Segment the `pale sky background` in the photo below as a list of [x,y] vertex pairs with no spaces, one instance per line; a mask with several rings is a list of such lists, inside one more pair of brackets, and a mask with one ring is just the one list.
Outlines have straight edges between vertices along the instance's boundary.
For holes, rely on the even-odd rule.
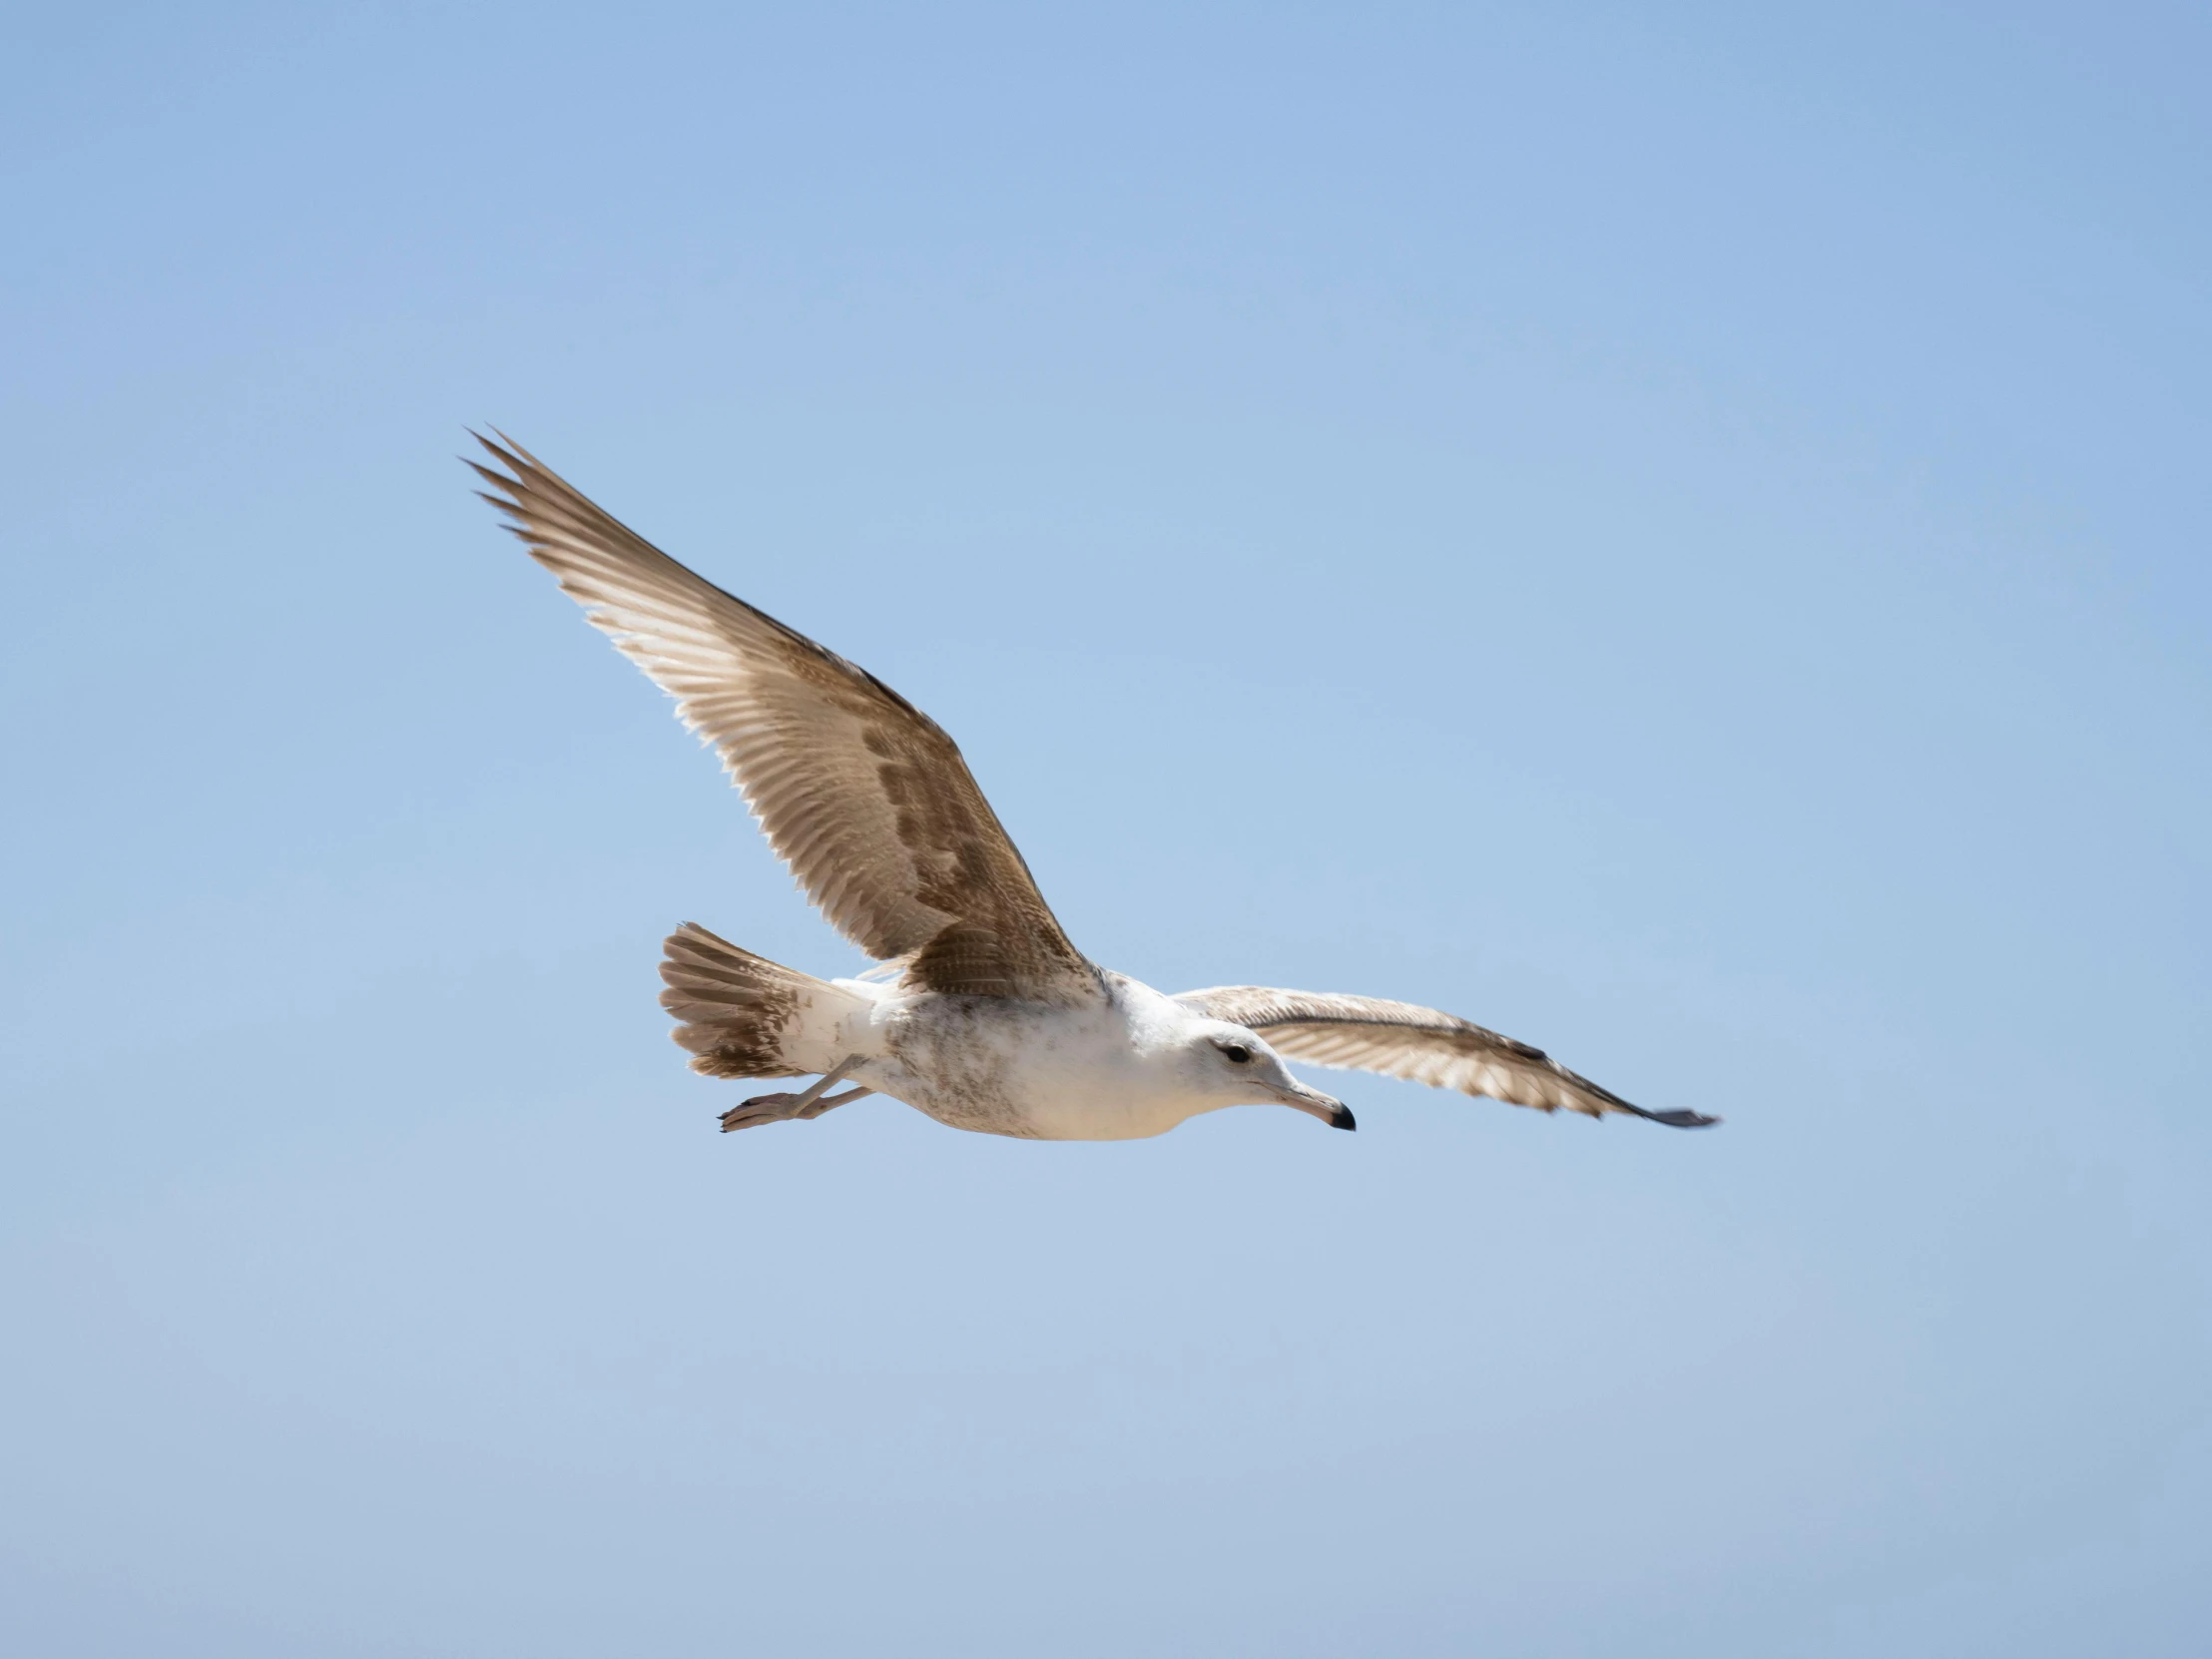
[[[6,644],[0,832],[0,1648],[38,1656],[1191,1655],[2198,1656],[2212,1627],[2212,1135],[2203,1080],[2211,1003],[2212,24],[2201,6],[563,8],[26,8],[0,41]],[[952,730],[1079,945],[1161,988],[1247,980],[1428,1000],[1543,1045],[1633,1100],[1724,1113],[1710,1134],[1560,1119],[1340,1073],[1360,1134],[1254,1108],[1129,1146],[1043,1146],[955,1134],[887,1101],[727,1139],[654,1004],[658,939],[684,917],[821,973],[858,962],[794,892],[709,759],[472,498],[454,457],[466,423],[497,422],[676,555],[875,671]]]

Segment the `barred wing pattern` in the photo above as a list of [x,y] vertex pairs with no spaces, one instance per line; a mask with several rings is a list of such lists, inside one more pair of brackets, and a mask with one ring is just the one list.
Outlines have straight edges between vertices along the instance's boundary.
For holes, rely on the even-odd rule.
[[1596,1117],[1615,1111],[1678,1128],[1706,1127],[1720,1120],[1690,1111],[1654,1112],[1634,1105],[1556,1063],[1542,1051],[1435,1009],[1388,1000],[1237,985],[1181,993],[1174,999],[1201,1014],[1251,1028],[1283,1055],[1328,1067],[1366,1070],[1552,1113],[1562,1108]]
[[878,961],[905,957],[905,980],[918,988],[1073,1005],[1103,995],[1097,971],[1068,940],[948,735],[875,677],[710,583],[630,531],[501,433],[502,443],[477,439],[506,472],[469,462],[495,493],[479,492],[511,520],[506,526],[625,654],[676,701],[681,719],[715,748],[774,846],[833,926]]

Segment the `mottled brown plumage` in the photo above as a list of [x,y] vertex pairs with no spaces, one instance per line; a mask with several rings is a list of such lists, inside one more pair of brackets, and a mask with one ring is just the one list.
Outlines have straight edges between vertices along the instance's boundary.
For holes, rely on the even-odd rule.
[[802,1069],[787,1056],[787,1034],[800,1014],[805,979],[786,968],[732,944],[695,923],[686,922],[664,942],[662,1006],[679,1022],[675,1040],[694,1055],[690,1069],[710,1077],[761,1078],[800,1075]]
[[478,439],[507,472],[469,463],[495,491],[484,496],[509,516],[509,528],[625,654],[676,700],[682,720],[714,746],[776,849],[834,927],[875,959],[908,958],[906,977],[916,988],[1069,1005],[1099,996],[1097,971],[1068,940],[950,738],[935,723],[870,674],[708,582],[619,523],[516,444]]

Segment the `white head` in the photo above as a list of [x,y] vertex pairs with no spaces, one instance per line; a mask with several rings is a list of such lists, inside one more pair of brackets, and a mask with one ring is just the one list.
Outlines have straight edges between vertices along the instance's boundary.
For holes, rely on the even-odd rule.
[[1337,1129],[1356,1129],[1353,1113],[1339,1100],[1306,1086],[1290,1074],[1281,1058],[1256,1032],[1228,1022],[1190,1016],[1177,1034],[1178,1075],[1191,1094],[1207,1102],[1199,1111],[1239,1104],[1284,1104],[1309,1114]]

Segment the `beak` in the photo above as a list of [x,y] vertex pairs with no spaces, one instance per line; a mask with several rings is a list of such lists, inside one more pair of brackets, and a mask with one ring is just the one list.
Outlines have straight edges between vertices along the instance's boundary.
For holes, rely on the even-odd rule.
[[1320,1119],[1333,1128],[1350,1131],[1357,1128],[1354,1115],[1342,1101],[1293,1081],[1276,1093],[1282,1103]]

